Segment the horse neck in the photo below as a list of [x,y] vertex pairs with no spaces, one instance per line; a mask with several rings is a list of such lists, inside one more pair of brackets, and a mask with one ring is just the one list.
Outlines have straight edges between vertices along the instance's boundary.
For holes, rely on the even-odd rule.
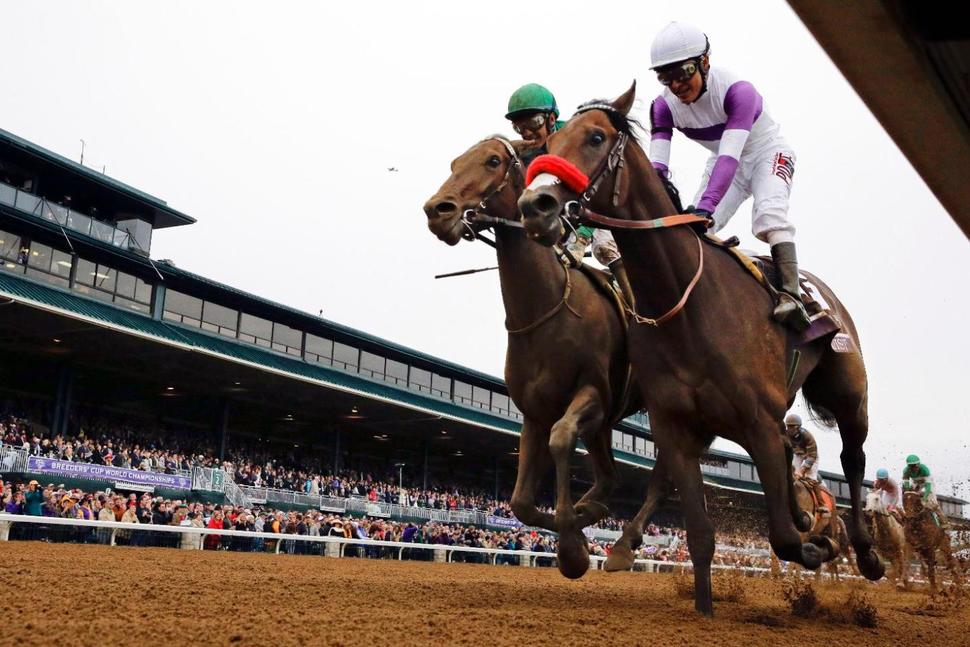
[[[634,284],[639,310],[651,316],[661,314],[678,301],[697,269],[698,254],[696,237],[687,226],[679,226],[643,232],[616,230],[614,236],[622,250],[624,264]],[[619,200],[620,205],[608,211],[617,217],[633,220],[645,220],[674,215],[676,211],[656,172],[639,145],[627,145],[623,173],[628,174],[629,182],[626,198]],[[637,289],[636,286],[649,286],[649,289]]]
[[528,239],[522,229],[501,226],[496,228],[495,235],[501,290],[506,313],[506,322],[509,329],[524,327],[537,320],[556,306],[562,299],[564,292],[563,268],[554,251]]

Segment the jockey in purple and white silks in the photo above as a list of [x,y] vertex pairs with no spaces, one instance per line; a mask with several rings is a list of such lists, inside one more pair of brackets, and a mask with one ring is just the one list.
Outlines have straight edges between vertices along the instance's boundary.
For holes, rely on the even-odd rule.
[[715,232],[723,227],[746,199],[753,196],[752,229],[755,236],[770,245],[778,276],[777,286],[782,296],[773,313],[774,318],[799,330],[809,326],[809,319],[800,301],[797,262],[794,240],[795,228],[788,216],[789,199],[796,155],[780,133],[779,125],[770,117],[761,96],[752,84],[721,68],[709,67],[709,40],[699,29],[686,23],[672,22],[657,35],[651,47],[651,66],[666,89],[652,103],[650,114],[651,126],[650,160],[661,175],[667,177],[673,130],[676,129],[711,152],[700,188],[693,203],[695,213],[713,218]]

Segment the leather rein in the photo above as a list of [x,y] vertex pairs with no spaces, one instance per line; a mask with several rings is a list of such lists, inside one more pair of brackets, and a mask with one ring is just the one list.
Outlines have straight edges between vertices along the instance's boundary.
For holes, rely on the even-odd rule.
[[[581,192],[579,200],[570,201],[565,204],[560,218],[570,226],[574,223],[591,225],[600,228],[612,230],[647,230],[702,223],[710,224],[707,218],[693,214],[679,214],[648,220],[630,220],[606,216],[590,209],[589,205],[606,179],[612,176],[614,180],[611,202],[614,207],[619,206],[620,177],[625,168],[624,151],[630,137],[626,132],[619,132],[616,142]],[[643,316],[632,307],[627,306],[627,312],[636,323],[658,327],[678,314],[685,306],[692,292],[702,276],[704,268],[704,245],[696,231],[690,228],[697,241],[698,257],[697,269],[677,303],[663,314],[655,318]],[[609,104],[598,103],[581,107],[574,116],[594,109],[616,114],[617,110]],[[533,162],[534,169],[530,168],[530,174],[545,172],[542,168],[542,157],[552,157],[575,168],[567,159],[551,156],[541,156]]]

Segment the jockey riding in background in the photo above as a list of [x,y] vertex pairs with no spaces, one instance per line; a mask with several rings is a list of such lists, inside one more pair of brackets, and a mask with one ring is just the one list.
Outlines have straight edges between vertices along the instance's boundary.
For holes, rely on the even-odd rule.
[[948,521],[940,506],[933,488],[933,480],[928,466],[922,464],[918,456],[914,454],[908,456],[906,460],[907,464],[902,474],[902,485],[903,491],[920,491],[922,495],[923,505],[932,511],[936,517],[938,525],[942,527],[948,526]]
[[818,458],[818,451],[816,442],[812,434],[802,427],[802,419],[796,414],[792,413],[787,416],[785,420],[786,431],[793,450],[793,456],[792,465],[795,478],[800,479],[815,491],[813,495],[820,506],[818,512],[824,514],[829,512],[819,491]]
[[888,470],[884,468],[879,468],[876,473],[876,479],[873,484],[872,491],[879,493],[880,500],[886,512],[891,513],[896,513],[898,509],[902,507],[902,496],[899,484],[889,476]]
[[665,89],[653,102],[651,108],[651,140],[649,156],[654,166],[663,177],[667,177],[672,133],[674,128],[711,151],[701,186],[694,200],[693,213],[711,218],[714,232],[723,228],[745,200],[753,195],[752,230],[757,238],[769,244],[776,269],[780,300],[773,313],[775,319],[801,331],[811,323],[799,297],[799,276],[794,238],[795,228],[788,217],[789,199],[796,155],[781,135],[779,126],[769,115],[762,98],[751,83],[722,68],[710,66],[708,37],[693,25],[673,21],[657,35],[651,47],[651,68]]
[[[562,127],[564,122],[558,120],[559,111],[555,97],[547,88],[538,84],[527,84],[516,90],[510,97],[506,117],[512,122],[514,131],[535,147],[522,156],[524,162],[527,166],[536,157],[547,152],[546,141],[550,135]],[[603,265],[608,267],[625,295],[632,295],[632,291],[615,242],[611,233],[607,230],[581,226],[571,233],[565,247],[577,263],[581,263],[587,248],[591,242],[594,257]]]

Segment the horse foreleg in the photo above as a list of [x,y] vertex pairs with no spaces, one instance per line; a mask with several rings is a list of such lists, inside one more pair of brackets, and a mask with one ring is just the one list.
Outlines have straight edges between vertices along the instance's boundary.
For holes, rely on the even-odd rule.
[[621,537],[615,542],[603,568],[610,572],[632,569],[635,559],[634,551],[643,544],[643,534],[649,521],[663,500],[667,497],[670,484],[666,464],[661,453],[658,453],[656,462],[648,483],[647,496],[643,505],[634,518],[629,522],[625,524]]
[[584,527],[591,525],[608,516],[609,512],[607,501],[614,488],[616,481],[616,467],[612,452],[612,430],[607,424],[596,431],[596,436],[587,446],[592,464],[594,475],[594,484],[580,499],[575,506],[578,517],[577,524]]
[[681,507],[686,520],[687,541],[694,572],[695,598],[695,609],[703,615],[713,616],[713,601],[711,581],[711,564],[715,549],[714,527],[706,509],[703,480],[698,459],[703,447],[683,447],[691,441],[663,422],[658,420],[654,426],[654,439],[671,475],[681,500]]
[[526,418],[520,433],[518,469],[514,491],[509,504],[517,519],[524,524],[551,530],[556,530],[554,515],[539,511],[535,504],[535,498],[539,482],[549,466],[550,456],[540,426]]
[[581,531],[578,518],[572,503],[570,462],[573,456],[578,438],[585,430],[601,428],[604,422],[604,414],[601,399],[597,390],[591,386],[585,386],[578,391],[567,409],[566,414],[551,427],[549,441],[549,450],[556,467],[556,527],[559,533],[558,556],[559,570],[564,576],[574,579],[582,576],[590,566],[587,540]]

